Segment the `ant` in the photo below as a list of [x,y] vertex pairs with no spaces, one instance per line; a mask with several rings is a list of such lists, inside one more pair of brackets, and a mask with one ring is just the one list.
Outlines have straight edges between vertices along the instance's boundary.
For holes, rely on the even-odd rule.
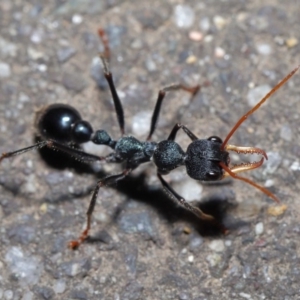
[[[167,92],[171,90],[177,90],[181,89],[190,92],[193,96],[200,90],[200,86],[188,87],[179,84],[166,87],[159,91],[150,126],[150,130],[146,141],[140,141],[131,135],[125,135],[125,125],[123,108],[114,84],[113,78],[108,66],[108,60],[110,56],[110,50],[108,44],[108,39],[104,30],[99,29],[98,33],[104,45],[104,51],[100,56],[103,65],[104,75],[108,83],[112,97],[122,137],[116,140],[112,139],[106,131],[101,129],[94,132],[90,123],[82,119],[78,111],[70,105],[62,104],[53,104],[40,111],[37,116],[36,125],[42,140],[34,145],[11,152],[3,153],[0,157],[0,162],[4,159],[18,155],[31,150],[46,147],[61,151],[83,162],[90,162],[103,161],[109,163],[123,163],[125,167],[121,174],[106,176],[98,181],[93,193],[87,212],[86,227],[77,240],[69,242],[70,249],[76,249],[88,238],[91,227],[91,220],[100,188],[114,184],[127,176],[136,168],[143,163],[153,161],[157,169],[157,175],[163,187],[170,197],[177,201],[181,206],[195,214],[200,219],[212,222],[226,232],[222,225],[212,216],[203,212],[197,207],[190,204],[182,197],[164,180],[163,176],[180,166],[185,166],[188,174],[191,178],[201,181],[217,181],[229,176],[247,183],[258,189],[278,203],[279,199],[268,190],[249,179],[238,175],[238,173],[259,168],[268,157],[264,150],[253,147],[242,147],[228,144],[231,137],[244,121],[252,114],[296,73],[300,67],[298,66],[275,86],[265,97],[238,120],[227,136],[224,141],[218,136],[212,136],[205,139],[200,139],[185,126],[179,123],[175,124],[167,139],[159,142],[153,142],[151,139],[156,127],[162,103]],[[93,155],[73,147],[89,141],[97,145],[106,145],[114,151],[104,157]],[[260,161],[230,166],[229,151],[246,154],[259,154],[263,156]],[[175,140],[176,135],[180,129],[192,140],[185,152]]]

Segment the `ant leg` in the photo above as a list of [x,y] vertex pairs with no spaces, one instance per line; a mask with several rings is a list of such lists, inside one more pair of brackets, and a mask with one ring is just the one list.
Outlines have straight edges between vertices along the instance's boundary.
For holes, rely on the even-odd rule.
[[108,62],[110,59],[111,54],[110,53],[109,42],[108,38],[104,29],[100,28],[98,30],[98,34],[103,44],[104,48],[104,52],[99,54],[101,60],[103,65],[104,75],[109,85],[112,96],[114,103],[115,109],[117,116],[118,121],[122,136],[123,134],[124,136],[124,129],[125,125],[124,118],[124,114],[122,105],[116,90],[112,75],[110,71],[108,66]]
[[197,94],[200,89],[200,85],[198,85],[194,87],[187,87],[181,84],[174,84],[169,86],[165,87],[159,91],[158,96],[151,120],[150,131],[148,137],[147,136],[147,141],[151,140],[152,135],[154,132],[156,127],[160,112],[162,103],[165,97],[167,91],[168,92],[169,91],[182,89],[183,90],[191,93],[192,94],[191,99]]
[[124,179],[132,170],[133,169],[126,169],[120,174],[108,176],[98,181],[97,185],[94,190],[87,212],[87,219],[86,226],[85,230],[81,233],[80,237],[76,240],[70,241],[68,245],[71,249],[75,250],[76,249],[88,238],[90,229],[91,229],[91,220],[92,216],[95,206],[98,194],[101,187],[103,187],[111,185],[115,183],[120,180]]
[[[280,203],[280,200],[268,190],[249,179],[238,175],[236,173],[248,170],[257,168],[262,165],[264,158],[262,158],[260,162],[249,164],[251,165],[247,167],[246,165],[242,166],[237,166],[230,169],[229,167],[228,167],[222,162],[219,163],[222,168],[223,168],[225,172],[223,177],[230,176],[236,179],[238,179],[247,183],[258,189],[274,200],[275,202]],[[243,168],[242,170],[240,169]]]
[[100,57],[102,61],[104,73],[104,75],[109,85],[111,93],[113,99],[119,125],[121,132],[122,135],[124,135],[124,130],[125,124],[124,117],[124,113],[122,105],[116,90],[112,75],[112,74],[109,69],[108,64],[107,58],[103,55],[103,57],[100,53]]
[[203,220],[209,220],[207,221],[217,222],[213,216],[206,214],[203,212],[198,208],[192,205],[191,205],[182,197],[165,181],[160,173],[157,173],[157,175],[163,187],[170,197],[171,198],[174,200],[174,199],[182,206],[193,213],[199,218]]
[[46,146],[55,150],[58,150],[68,154],[74,158],[75,159],[79,161],[88,163],[92,162],[105,160],[105,157],[98,156],[91,154],[85,152],[57,142],[52,140],[48,140],[47,142],[46,140]]
[[0,163],[3,159],[13,157],[24,153],[29,151],[42,148],[46,146],[47,145],[47,141],[41,141],[31,146],[20,149],[10,152],[4,152],[0,157]]
[[54,149],[59,150],[68,154],[78,160],[83,162],[87,162],[100,161],[105,159],[105,158],[86,153],[80,150],[76,149],[70,147],[52,140],[45,140],[47,141],[42,141],[35,144],[31,146],[14,151],[10,152],[3,153],[0,157],[0,162],[4,159],[16,156],[32,150],[39,149],[46,147]]
[[188,136],[192,141],[198,140],[198,138],[185,126],[179,123],[177,123],[173,128],[168,138],[168,140],[170,140],[174,141],[176,137],[177,133],[180,130],[178,129],[183,129],[183,130]]
[[104,48],[104,53],[103,51],[102,56],[109,61],[110,59],[111,54],[110,56],[110,54],[109,41],[106,33],[104,29],[100,28],[98,30],[98,34],[103,44]]

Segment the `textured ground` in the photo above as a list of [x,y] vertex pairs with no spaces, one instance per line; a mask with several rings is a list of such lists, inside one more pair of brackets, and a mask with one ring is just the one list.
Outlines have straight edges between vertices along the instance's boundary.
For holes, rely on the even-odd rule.
[[[92,188],[99,177],[120,170],[112,166],[83,166],[70,160],[59,168],[58,157],[49,162],[49,153],[30,153],[2,162],[0,168],[0,299],[182,299],[300,299],[299,215],[300,169],[299,123],[300,113],[300,74],[297,74],[242,126],[232,139],[233,144],[258,146],[266,150],[270,158],[261,168],[245,175],[260,184],[265,185],[287,205],[286,213],[273,217],[268,210],[274,203],[259,191],[241,182],[230,181],[222,185],[201,185],[187,178],[182,167],[165,177],[177,191],[198,202],[208,211],[214,211],[230,230],[227,236],[220,235],[169,200],[162,191],[151,164],[141,167],[125,182],[101,191],[94,216],[92,233],[95,243],[86,243],[77,251],[71,251],[66,246],[69,240],[77,237],[83,226]],[[47,104],[61,102],[74,105],[95,129],[104,128],[117,138],[119,133],[110,95],[97,63],[97,53],[102,47],[96,33],[99,25],[107,30],[112,51],[111,67],[126,114],[126,130],[141,139],[146,136],[157,92],[162,87],[175,81],[190,85],[203,84],[202,92],[189,105],[187,92],[170,93],[164,104],[160,121],[153,139],[158,140],[166,138],[175,122],[182,121],[198,136],[204,138],[214,135],[224,138],[240,116],[300,62],[299,1],[256,0],[198,1],[124,1],[118,0],[20,1],[0,0],[0,153],[32,144],[34,140],[34,117],[36,109]],[[177,141],[185,147],[189,141],[180,133]],[[98,151],[96,147],[87,146],[90,152]]]

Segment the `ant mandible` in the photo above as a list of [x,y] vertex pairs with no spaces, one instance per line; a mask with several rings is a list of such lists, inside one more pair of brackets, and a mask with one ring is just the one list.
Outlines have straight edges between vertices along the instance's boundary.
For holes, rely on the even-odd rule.
[[[201,219],[213,222],[224,231],[223,226],[212,216],[204,213],[197,207],[190,204],[182,197],[164,180],[163,175],[167,174],[179,166],[185,166],[188,174],[191,178],[201,181],[216,181],[228,176],[241,180],[257,188],[279,204],[279,199],[268,190],[249,179],[238,175],[238,173],[259,168],[267,157],[265,150],[253,147],[242,147],[228,144],[231,137],[244,121],[252,114],[272,95],[294,75],[300,67],[298,66],[282,80],[256,105],[240,118],[224,140],[216,136],[212,136],[206,139],[200,139],[185,126],[179,123],[174,126],[167,139],[159,142],[152,142],[151,138],[155,130],[163,100],[167,91],[181,89],[189,92],[194,96],[199,90],[201,86],[187,87],[179,84],[166,87],[159,91],[150,126],[150,131],[146,141],[140,141],[132,136],[126,136],[124,131],[125,125],[123,108],[114,84],[113,78],[108,66],[110,51],[107,37],[103,29],[99,29],[98,33],[104,45],[104,51],[100,56],[103,65],[104,75],[108,83],[112,97],[122,137],[114,141],[105,130],[98,130],[94,132],[90,123],[82,119],[78,111],[69,105],[63,104],[53,104],[42,110],[37,114],[36,125],[40,135],[43,140],[31,146],[11,152],[3,153],[0,160],[18,155],[31,150],[46,147],[62,151],[83,162],[89,162],[104,161],[110,163],[125,163],[125,168],[121,174],[107,176],[98,181],[93,193],[87,212],[86,227],[78,239],[70,242],[68,247],[75,249],[87,239],[91,226],[91,220],[100,188],[111,185],[123,179],[142,163],[153,161],[157,168],[157,175],[163,187],[171,198],[175,199],[178,203]],[[72,147],[72,145],[82,144],[89,141],[97,145],[106,145],[114,151],[104,157],[93,155]],[[229,151],[246,154],[261,154],[261,161],[230,166]],[[177,133],[181,128],[192,141],[185,152],[175,140]]]

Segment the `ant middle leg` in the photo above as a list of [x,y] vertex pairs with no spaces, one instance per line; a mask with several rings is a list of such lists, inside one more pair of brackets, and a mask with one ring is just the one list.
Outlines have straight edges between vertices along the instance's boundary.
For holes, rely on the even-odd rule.
[[170,91],[183,90],[188,92],[192,94],[190,102],[198,92],[200,89],[200,85],[197,85],[193,87],[188,87],[181,84],[174,84],[163,88],[159,91],[158,96],[151,120],[150,130],[149,134],[147,138],[147,141],[151,140],[151,138],[155,130],[159,116],[161,108],[161,106],[166,94],[166,92]]
[[75,250],[76,249],[88,238],[90,229],[91,229],[91,220],[93,212],[95,207],[98,194],[101,187],[103,187],[111,185],[115,183],[120,180],[124,179],[132,170],[133,169],[125,169],[121,174],[113,175],[108,176],[98,181],[97,185],[94,190],[86,215],[87,215],[86,227],[77,240],[70,241],[68,245],[71,249]]
[[199,208],[190,204],[181,196],[165,181],[160,173],[156,173],[163,187],[170,197],[174,200],[175,200],[182,206],[186,209],[190,211],[200,219],[206,221],[208,221],[212,223],[219,228],[220,228],[223,233],[226,233],[227,231],[214,217],[210,215],[205,213]]

